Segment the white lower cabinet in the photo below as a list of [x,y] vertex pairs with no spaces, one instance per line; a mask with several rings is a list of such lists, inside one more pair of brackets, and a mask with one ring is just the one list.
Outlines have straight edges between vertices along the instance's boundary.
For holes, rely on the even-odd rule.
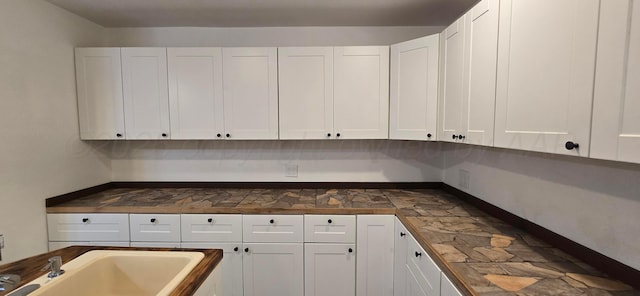
[[356,253],[358,254],[356,262],[357,271],[356,286],[356,296],[374,296],[378,295],[383,296],[393,295],[393,276],[394,242],[393,238],[394,230],[394,215],[357,215],[357,232]]
[[82,246],[99,246],[120,247],[129,247],[130,245],[129,241],[123,242],[117,242],[87,241],[77,241],[73,242],[69,241],[63,242],[48,242],[49,251],[52,251],[75,245]]
[[356,259],[355,252],[355,244],[329,244],[309,243],[305,245],[305,272],[304,276],[305,292],[304,296],[351,296],[355,294]]
[[462,296],[462,295],[455,287],[448,277],[443,273],[442,272],[441,279],[441,291],[440,295],[443,296]]
[[[142,246],[137,242],[156,243],[177,243],[178,247],[181,240],[180,229],[180,215],[176,214],[130,214],[130,229],[132,246]],[[150,246],[154,244],[144,244],[144,246]]]
[[304,281],[303,277],[304,269],[303,243],[245,243],[243,246],[243,264],[244,296],[296,296],[303,295],[304,291]]
[[222,261],[216,269],[219,270],[221,280],[220,295],[227,296],[243,296],[243,256],[242,243],[182,243],[181,248],[210,249],[223,249],[223,257]]
[[441,271],[429,256],[418,243],[414,238],[408,241],[407,260],[407,295],[440,295],[440,291]]
[[394,243],[395,247],[394,256],[394,296],[405,296],[406,294],[407,270],[406,266],[407,258],[408,243],[410,235],[407,230],[399,219],[395,217],[395,222]]

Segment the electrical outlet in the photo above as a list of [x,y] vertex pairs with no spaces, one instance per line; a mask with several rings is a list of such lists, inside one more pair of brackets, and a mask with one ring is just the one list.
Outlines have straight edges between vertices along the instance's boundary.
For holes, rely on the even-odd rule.
[[466,170],[462,169],[460,169],[459,172],[459,187],[462,189],[469,189],[470,179],[470,172]]
[[289,164],[285,165],[285,177],[298,177],[298,166],[294,164]]

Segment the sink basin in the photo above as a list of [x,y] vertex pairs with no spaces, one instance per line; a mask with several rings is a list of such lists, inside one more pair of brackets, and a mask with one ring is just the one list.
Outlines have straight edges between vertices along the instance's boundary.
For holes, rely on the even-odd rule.
[[142,251],[96,250],[86,253],[63,265],[64,274],[51,280],[45,275],[28,284],[40,284],[41,287],[28,295],[63,295],[67,296],[106,295],[135,295],[139,296],[154,295],[169,295],[173,290],[204,257],[204,253],[196,252]]

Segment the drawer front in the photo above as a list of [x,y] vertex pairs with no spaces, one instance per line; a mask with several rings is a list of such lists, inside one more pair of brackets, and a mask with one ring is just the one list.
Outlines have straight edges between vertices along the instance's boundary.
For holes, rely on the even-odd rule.
[[47,214],[48,229],[49,241],[81,242],[92,241],[129,241],[129,214]]
[[178,242],[131,242],[130,246],[132,247],[149,248],[180,248],[181,244]]
[[127,242],[49,242],[49,251],[52,251],[75,245],[80,246],[98,246],[121,247],[129,247],[131,243]]
[[246,242],[303,242],[303,215],[243,215],[243,241]]
[[180,242],[180,215],[176,214],[130,214],[130,223],[131,241],[140,242]]
[[356,215],[304,215],[304,238],[305,242],[332,243],[355,243],[356,235]]
[[409,241],[408,245],[407,264],[410,272],[414,274],[419,284],[423,290],[428,292],[427,295],[440,295],[441,291],[440,285],[441,283],[441,271],[435,263],[417,242],[417,241],[413,239]]
[[196,214],[183,214],[181,217],[181,233],[183,242],[242,242],[242,215],[218,215]]

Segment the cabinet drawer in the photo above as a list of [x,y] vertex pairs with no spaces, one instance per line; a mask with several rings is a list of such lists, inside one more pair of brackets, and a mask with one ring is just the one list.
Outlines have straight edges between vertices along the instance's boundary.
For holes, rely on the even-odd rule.
[[178,242],[132,242],[130,243],[131,247],[148,248],[180,248],[181,246],[182,245]]
[[128,214],[47,214],[49,241],[65,241],[69,242],[82,241],[129,241],[129,219]]
[[303,215],[243,215],[243,242],[303,242]]
[[242,215],[218,215],[196,214],[183,214],[181,217],[181,233],[183,242],[242,242]]
[[52,251],[75,245],[82,246],[99,246],[120,247],[129,247],[130,245],[128,241],[124,242],[88,242],[84,241],[86,242],[49,242],[49,251]]
[[180,215],[174,214],[130,214],[130,223],[131,241],[142,242],[180,242]]
[[411,239],[408,244],[407,263],[408,267],[408,271],[412,273],[423,290],[427,291],[427,295],[440,295],[441,291],[440,287],[441,281],[441,271],[435,263],[417,242],[415,239]]
[[305,242],[334,243],[355,243],[356,235],[356,216],[352,215],[304,215],[304,238]]

